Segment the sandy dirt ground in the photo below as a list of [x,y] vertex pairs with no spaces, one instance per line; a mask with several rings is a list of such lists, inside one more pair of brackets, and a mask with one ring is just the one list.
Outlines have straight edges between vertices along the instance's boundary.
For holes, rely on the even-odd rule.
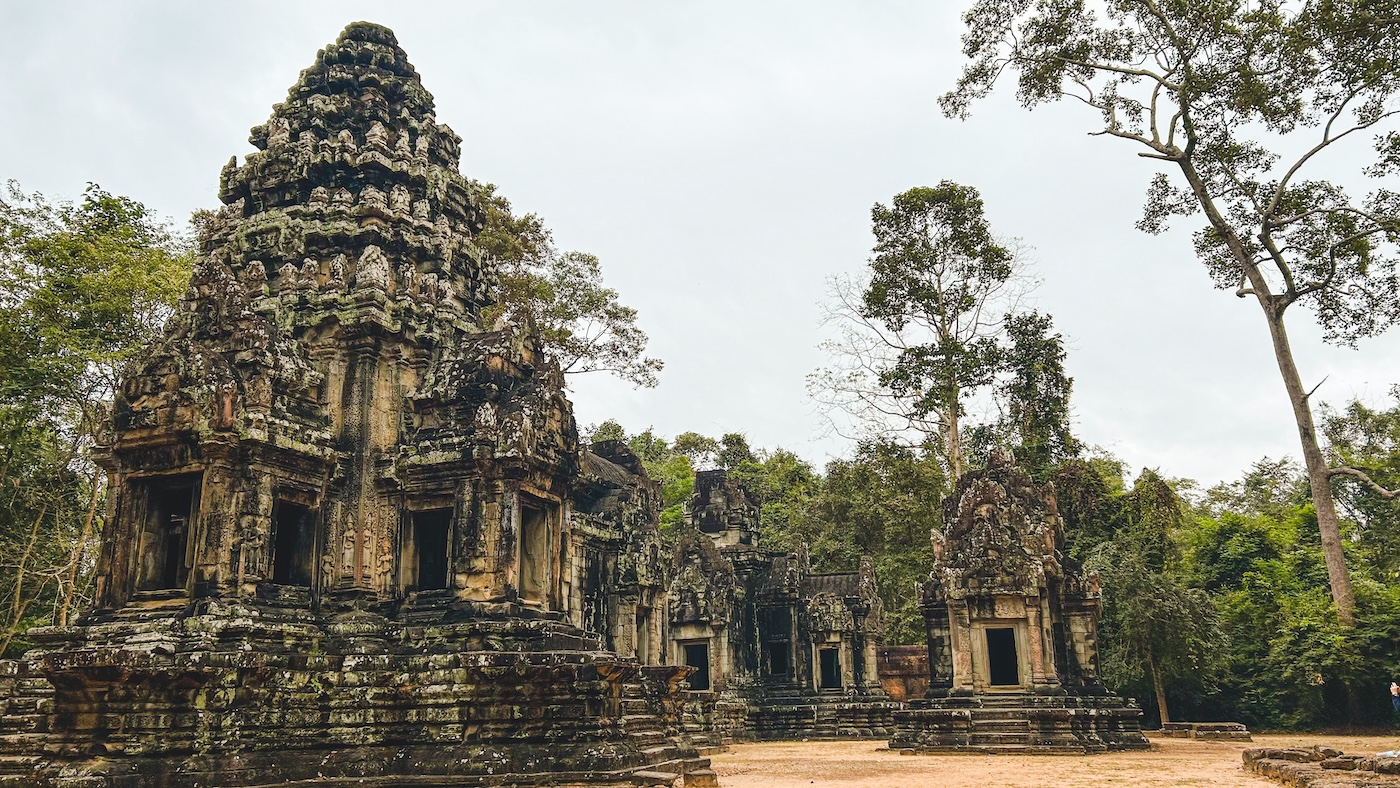
[[1309,746],[1316,744],[1364,754],[1400,748],[1400,736],[1340,736],[1256,735],[1252,743],[1201,742],[1153,737],[1151,751],[1082,756],[901,755],[883,748],[885,742],[817,741],[733,745],[728,752],[710,756],[723,788],[796,788],[804,786],[951,788],[979,786],[1096,788],[1102,786],[1234,788],[1262,788],[1273,784],[1241,770],[1241,751],[1248,747]]

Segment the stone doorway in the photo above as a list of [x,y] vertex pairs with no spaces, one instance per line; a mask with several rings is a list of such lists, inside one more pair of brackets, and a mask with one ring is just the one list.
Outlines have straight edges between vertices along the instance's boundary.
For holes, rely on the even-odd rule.
[[690,690],[710,690],[710,672],[708,643],[701,642],[684,644],[684,650],[685,664],[697,670],[688,677],[689,686]]
[[820,648],[819,653],[820,690],[834,690],[838,691],[842,689],[841,668],[840,657],[838,648]]
[[788,642],[771,642],[764,644],[766,659],[766,665],[769,676],[787,678],[790,674],[790,651]]
[[636,612],[635,655],[639,664],[650,664],[651,658],[650,652],[651,630],[651,609],[646,607],[638,607]]
[[169,590],[185,588],[188,577],[188,556],[190,527],[195,517],[197,502],[198,477],[182,476],[166,480],[152,481],[148,484],[148,510],[141,536],[140,561],[138,568],[136,590]]
[[548,605],[550,581],[550,512],[543,503],[522,497],[520,516],[520,595],[525,602],[543,605]]
[[273,541],[272,582],[277,584],[308,587],[312,584],[315,550],[314,518],[309,507],[284,500],[278,500],[274,507],[272,523]]
[[453,510],[447,508],[415,512],[410,515],[411,535],[405,557],[405,589],[412,591],[443,589],[448,587],[448,539]]
[[993,686],[1017,686],[1021,685],[1014,628],[989,628],[985,630],[986,634],[989,676],[989,684]]

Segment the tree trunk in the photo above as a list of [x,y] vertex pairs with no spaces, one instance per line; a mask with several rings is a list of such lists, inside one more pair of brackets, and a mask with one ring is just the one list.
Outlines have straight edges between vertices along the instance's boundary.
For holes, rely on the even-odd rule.
[[44,503],[41,507],[39,514],[35,520],[25,549],[20,558],[16,572],[14,597],[11,612],[11,620],[0,646],[0,655],[4,654],[17,632],[22,618],[30,603],[23,600],[23,590],[28,560],[32,552],[37,539],[39,530],[47,511],[48,504]]
[[947,393],[946,407],[948,408],[947,427],[948,455],[950,469],[952,473],[951,481],[954,486],[963,473],[963,461],[961,447],[959,418],[960,390],[955,387],[950,387]]
[[[1230,224],[1217,208],[1204,182],[1187,156],[1176,160],[1212,226],[1225,241],[1265,316],[1277,364],[1292,406],[1317,519],[1332,598],[1341,624],[1347,628],[1355,625],[1355,603],[1341,542],[1339,525],[1327,465],[1320,449],[1308,400],[1310,394],[1303,389],[1283,320],[1288,303],[1273,294],[1268,282]],[[1194,132],[1188,132],[1194,145]]]
[[1170,719],[1165,691],[1160,672],[1159,666],[1154,655],[1149,652],[1148,659],[1154,685],[1159,712],[1160,721],[1163,726],[1170,722]]
[[1341,624],[1346,627],[1355,626],[1355,601],[1343,550],[1338,517],[1330,481],[1329,467],[1319,445],[1309,401],[1309,393],[1303,389],[1284,324],[1282,311],[1264,298],[1260,298],[1269,328],[1276,360],[1293,410],[1316,515],[1332,598]]
[[81,563],[84,556],[86,547],[91,537],[98,497],[100,471],[94,473],[91,480],[92,489],[89,506],[83,529],[73,552],[67,578],[67,585],[58,615],[58,626],[67,626],[70,607],[75,594],[76,582]]

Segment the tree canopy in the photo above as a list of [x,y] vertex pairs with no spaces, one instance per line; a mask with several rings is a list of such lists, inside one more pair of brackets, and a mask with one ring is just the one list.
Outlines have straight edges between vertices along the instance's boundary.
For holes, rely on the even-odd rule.
[[497,264],[499,280],[498,303],[484,315],[488,325],[501,315],[535,325],[548,352],[556,358],[565,374],[605,372],[641,387],[655,387],[664,362],[644,355],[648,337],[637,324],[638,311],[621,303],[618,292],[604,285],[600,261],[594,255],[576,251],[558,251],[548,228],[537,214],[514,215],[510,201],[498,192],[493,184],[475,182],[476,196],[485,213],[485,225],[475,240],[483,253]]
[[[1070,379],[1063,374],[1063,346],[1059,335],[1050,335],[1051,318],[1022,310],[1020,299],[1031,283],[1015,244],[999,240],[991,231],[980,195],[975,189],[945,180],[935,187],[914,187],[871,209],[875,242],[865,279],[834,280],[829,316],[840,332],[840,339],[823,344],[832,364],[809,377],[809,388],[820,403],[857,418],[864,437],[882,441],[901,439],[936,450],[954,479],[964,471],[970,442],[980,456],[990,444],[1011,440],[1037,456],[1076,451],[1068,426]],[[966,421],[970,401],[996,383],[992,398],[1002,415],[970,428]]]
[[1400,131],[1395,131],[1395,98],[1400,87],[1400,5],[1394,0],[1232,0],[1228,2],[1117,0],[1092,5],[1082,0],[1032,3],[1027,0],[977,0],[965,15],[964,53],[969,58],[954,89],[939,99],[946,114],[962,118],[1007,75],[1014,75],[1017,97],[1027,107],[1068,98],[1086,104],[1097,117],[1097,135],[1132,143],[1138,154],[1167,168],[1151,180],[1139,228],[1160,234],[1172,217],[1201,216],[1194,249],[1215,285],[1259,305],[1294,416],[1328,566],[1332,596],[1344,624],[1354,619],[1354,604],[1330,482],[1337,474],[1364,475],[1360,469],[1329,467],[1319,445],[1307,389],[1296,366],[1283,316],[1295,303],[1310,309],[1330,342],[1348,345],[1388,329],[1400,316],[1396,246],[1400,236],[1400,194],[1380,186],[1358,199],[1323,167],[1332,149],[1372,138],[1374,151],[1352,178],[1388,176],[1400,168]]
[[99,506],[106,478],[86,458],[102,412],[101,401],[110,398],[123,364],[158,332],[187,283],[192,257],[190,242],[142,204],[89,185],[80,202],[51,201],[39,194],[26,194],[11,182],[0,202],[0,554],[0,599],[5,611],[0,628],[0,652],[13,651],[23,630],[36,620],[64,621],[80,602],[85,573],[92,557],[86,546],[100,528],[104,508]]

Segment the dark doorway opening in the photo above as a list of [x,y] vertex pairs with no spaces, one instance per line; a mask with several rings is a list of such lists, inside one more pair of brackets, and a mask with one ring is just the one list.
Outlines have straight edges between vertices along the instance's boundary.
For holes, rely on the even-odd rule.
[[443,589],[448,587],[448,538],[452,514],[452,509],[439,509],[411,513],[412,537],[412,552],[406,585],[409,591]]
[[651,608],[638,607],[636,611],[635,654],[637,661],[644,665],[650,663],[651,617]]
[[989,673],[989,683],[994,686],[1020,686],[1020,679],[1014,628],[988,628],[986,632]]
[[315,547],[314,515],[308,507],[279,499],[274,506],[272,519],[273,543],[272,582],[279,584],[309,587],[312,583]]
[[147,516],[143,529],[141,557],[136,586],[137,590],[163,590],[185,588],[188,578],[188,551],[191,526],[196,515],[197,495],[197,480],[186,477],[180,480],[150,483]]
[[522,504],[520,520],[520,594],[524,601],[545,604],[548,600],[550,565],[550,542],[549,513],[545,506]]
[[689,688],[693,690],[710,690],[710,674],[708,644],[704,643],[684,644],[685,664],[696,669],[688,678]]
[[770,642],[764,644],[766,666],[769,676],[785,677],[790,674],[790,650],[788,642]]
[[820,690],[840,690],[842,686],[840,657],[838,648],[824,648],[819,650],[820,668]]

